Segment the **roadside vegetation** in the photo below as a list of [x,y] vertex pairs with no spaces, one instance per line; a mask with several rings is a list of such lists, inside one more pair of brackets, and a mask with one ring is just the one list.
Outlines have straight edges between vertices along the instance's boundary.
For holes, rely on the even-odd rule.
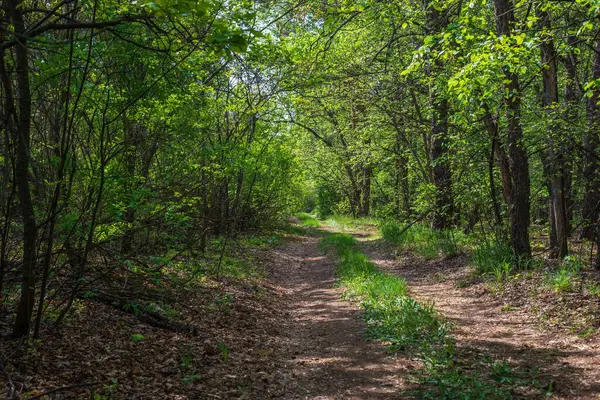
[[537,257],[524,260],[516,259],[510,245],[504,240],[491,235],[484,240],[479,236],[472,234],[468,235],[457,229],[442,231],[434,230],[420,223],[409,226],[392,221],[380,223],[379,229],[384,240],[405,252],[419,257],[425,260],[441,260],[464,253],[464,273],[456,285],[461,288],[471,286],[481,282],[486,286],[486,290],[504,303],[503,310],[507,311],[527,305],[542,325],[568,327],[570,331],[578,335],[590,336],[596,333],[600,325],[598,300],[600,293],[595,277],[596,273],[585,259],[586,255],[579,252],[574,252],[560,260]]

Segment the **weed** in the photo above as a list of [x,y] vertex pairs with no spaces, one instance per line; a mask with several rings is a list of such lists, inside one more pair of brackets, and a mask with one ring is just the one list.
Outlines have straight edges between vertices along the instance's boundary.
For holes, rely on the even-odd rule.
[[464,234],[452,231],[437,231],[421,224],[417,224],[410,227],[404,227],[400,224],[394,221],[389,221],[382,224],[380,228],[383,238],[405,249],[410,250],[427,259],[432,259],[441,255],[448,256],[454,256],[460,253],[459,241],[465,242]]
[[314,217],[307,213],[300,213],[296,214],[296,216],[302,223],[303,226],[316,228],[320,227],[320,222]]
[[593,296],[600,297],[600,284],[595,282],[588,282],[586,288],[587,291],[589,295]]
[[496,282],[501,282],[509,278],[513,267],[511,263],[506,262],[504,263],[495,265],[492,269],[492,274]]
[[584,265],[583,261],[579,258],[577,258],[571,255],[566,255],[562,262],[562,267],[570,270],[574,272],[579,272],[583,269]]
[[578,337],[582,338],[586,338],[592,336],[596,331],[597,330],[593,327],[588,327],[577,334]]
[[201,376],[198,374],[191,374],[193,375],[186,376],[182,378],[182,381],[187,384],[192,384],[196,381],[201,379]]
[[471,258],[471,262],[475,268],[475,273],[481,275],[486,275],[493,274],[496,269],[503,270],[505,264],[512,265],[513,257],[512,249],[505,243],[497,242],[499,243],[485,243],[479,246],[475,249]]
[[336,271],[339,278],[339,284],[345,288],[345,298],[360,301],[367,324],[367,336],[388,343],[390,351],[409,351],[423,362],[424,368],[416,373],[421,383],[425,385],[425,389],[416,396],[420,398],[441,399],[501,399],[510,398],[513,387],[523,384],[515,379],[511,367],[505,362],[487,362],[485,370],[467,374],[457,364],[455,341],[450,333],[451,325],[443,320],[431,304],[427,303],[423,304],[407,296],[407,283],[400,277],[383,273],[362,253],[356,247],[356,240],[351,236],[343,234],[333,234],[322,239],[320,245],[323,250],[334,250],[339,258]]
[[219,341],[218,345],[221,352],[221,357],[223,361],[227,361],[229,358],[229,350],[227,346],[224,343],[220,342]]
[[144,340],[145,338],[146,337],[142,334],[136,333],[131,335],[131,341],[134,343],[136,343]]
[[213,306],[218,310],[224,313],[224,314],[228,314],[232,312],[234,301],[234,297],[232,293],[228,292],[224,292],[216,295],[213,301]]
[[180,365],[183,369],[188,370],[192,367],[193,357],[192,350],[191,346],[187,345],[188,346],[182,346],[180,349]]
[[125,304],[123,308],[124,311],[133,314],[134,316],[138,316],[139,314],[139,304],[131,302]]
[[327,218],[326,223],[328,226],[333,227],[341,231],[357,230],[361,230],[376,229],[380,221],[375,218],[369,218],[365,217],[359,218],[353,218],[349,216],[335,215]]
[[573,282],[576,273],[569,269],[563,267],[548,276],[547,279],[548,284],[552,287],[554,291],[558,293],[563,292],[568,292],[573,290],[574,282]]

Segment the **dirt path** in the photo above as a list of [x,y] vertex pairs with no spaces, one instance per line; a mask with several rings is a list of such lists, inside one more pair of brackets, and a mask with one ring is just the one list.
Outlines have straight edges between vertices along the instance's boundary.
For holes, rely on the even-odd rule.
[[530,314],[520,310],[503,310],[502,305],[486,292],[482,285],[466,289],[457,287],[458,283],[467,274],[465,258],[427,262],[407,255],[397,259],[393,255],[393,250],[383,242],[362,240],[361,248],[381,270],[403,276],[409,283],[411,295],[420,301],[433,301],[437,309],[458,325],[455,331],[459,350],[463,355],[474,356],[485,354],[491,355],[493,359],[505,360],[515,368],[526,369],[541,368],[540,378],[552,385],[552,398],[579,399],[600,399],[600,347],[596,338],[583,339],[564,331],[552,332],[538,328],[537,322]]
[[287,243],[275,252],[271,280],[282,289],[290,301],[289,320],[285,322],[285,330],[289,336],[287,365],[289,369],[282,399],[309,399],[313,400],[342,399],[391,399],[400,398],[404,383],[401,377],[406,376],[411,364],[409,360],[389,356],[382,345],[365,340],[364,326],[360,312],[354,304],[340,300],[341,291],[334,288],[333,261],[322,255],[317,246],[318,237],[301,237],[296,241]]

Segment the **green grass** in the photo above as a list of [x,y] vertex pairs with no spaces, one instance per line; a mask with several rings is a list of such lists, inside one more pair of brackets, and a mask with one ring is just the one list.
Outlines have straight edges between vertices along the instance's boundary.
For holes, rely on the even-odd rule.
[[557,293],[568,292],[574,291],[576,282],[580,276],[580,272],[583,267],[583,261],[572,256],[566,256],[562,262],[559,269],[551,272],[547,274],[546,279],[547,284]]
[[368,325],[368,336],[387,341],[397,347],[406,347],[416,345],[423,342],[442,344],[448,335],[448,326],[439,319],[437,313],[431,304],[424,305],[407,296],[407,285],[405,280],[399,277],[383,273],[361,252],[356,247],[356,241],[352,236],[345,234],[333,234],[322,239],[320,244],[323,249],[334,249],[339,259],[336,270],[340,283],[345,289],[344,296],[349,299],[359,300],[363,308]]
[[302,212],[304,213],[300,213],[296,214],[296,216],[301,222],[303,226],[308,227],[316,228],[320,227],[320,222],[315,218],[309,214]]
[[369,218],[365,217],[361,218],[354,218],[350,216],[334,215],[327,218],[325,222],[326,225],[341,231],[366,230],[376,229],[380,221],[376,218]]
[[383,238],[407,250],[409,250],[427,259],[432,259],[441,256],[454,256],[462,252],[461,247],[469,242],[470,239],[460,231],[437,231],[421,224],[416,224],[407,229],[400,223],[393,221],[389,221],[381,224],[380,228]]
[[471,263],[474,267],[474,272],[479,275],[492,276],[497,280],[501,280],[506,278],[509,276],[512,269],[513,255],[512,250],[508,244],[498,242],[496,243],[484,243],[476,247],[471,257]]
[[424,368],[414,373],[421,384],[420,389],[405,395],[413,397],[436,399],[501,399],[512,398],[513,389],[522,386],[530,386],[542,391],[536,374],[521,376],[505,362],[492,360],[488,357],[480,360],[474,372],[467,373],[460,364],[456,351],[454,338],[450,333],[451,325],[438,314],[432,304],[425,304],[418,302],[407,295],[407,283],[403,278],[383,273],[357,248],[357,242],[352,236],[345,234],[333,234],[323,238],[319,244],[324,251],[334,250],[337,256],[336,272],[340,285],[345,289],[343,297],[360,303],[367,323],[367,335],[371,338],[383,341],[394,351],[406,351],[422,361]]

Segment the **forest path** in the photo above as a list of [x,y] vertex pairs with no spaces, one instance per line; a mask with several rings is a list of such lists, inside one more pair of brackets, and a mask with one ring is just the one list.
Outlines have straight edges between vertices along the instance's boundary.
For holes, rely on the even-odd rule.
[[355,303],[341,300],[341,289],[335,288],[334,263],[318,249],[319,237],[301,236],[275,250],[270,280],[281,289],[289,300],[289,319],[285,321],[283,329],[289,338],[287,368],[288,374],[282,399],[303,399],[318,400],[341,399],[391,399],[402,398],[401,393],[404,384],[401,377],[407,375],[407,368],[411,368],[410,360],[390,356],[381,345],[365,339],[365,328],[359,308]]
[[[426,261],[408,254],[396,257],[394,248],[382,240],[367,240],[359,238],[360,248],[381,271],[402,276],[407,280],[411,297],[423,302],[434,302],[435,308],[456,325],[454,332],[460,357],[473,360],[473,368],[478,368],[476,364],[486,354],[494,360],[506,360],[514,369],[525,370],[540,368],[539,380],[544,384],[551,384],[551,399],[600,399],[600,345],[595,338],[580,338],[564,329],[551,331],[540,328],[536,318],[522,309],[505,309],[502,304],[486,291],[482,284],[467,288],[459,288],[460,283],[468,276],[468,260],[464,256],[451,259]],[[525,393],[520,393],[524,397],[532,397]]]

